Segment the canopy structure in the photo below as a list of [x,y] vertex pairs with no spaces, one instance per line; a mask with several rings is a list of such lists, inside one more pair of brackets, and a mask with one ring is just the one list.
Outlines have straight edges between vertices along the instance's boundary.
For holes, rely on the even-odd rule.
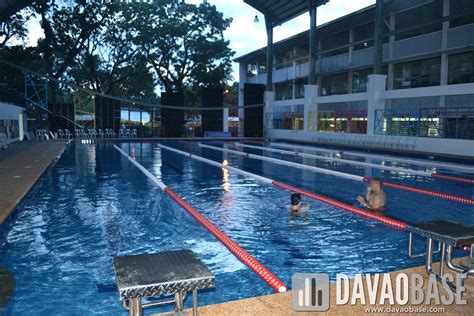
[[29,5],[35,1],[33,0],[0,0],[0,22],[4,21],[12,15]]
[[272,73],[273,63],[273,28],[276,26],[286,22],[309,11],[310,15],[310,32],[309,63],[310,71],[308,81],[310,85],[315,84],[316,80],[315,67],[316,52],[317,48],[316,31],[316,17],[317,7],[326,4],[330,0],[294,0],[290,1],[282,0],[244,0],[244,2],[261,12],[265,16],[265,20],[267,31],[267,78],[266,91],[273,91]]
[[290,1],[284,0],[244,0],[244,2],[251,6],[260,12],[266,17],[272,21],[273,26],[279,25],[288,21],[309,11],[311,7],[317,7],[326,4],[330,0],[294,0]]

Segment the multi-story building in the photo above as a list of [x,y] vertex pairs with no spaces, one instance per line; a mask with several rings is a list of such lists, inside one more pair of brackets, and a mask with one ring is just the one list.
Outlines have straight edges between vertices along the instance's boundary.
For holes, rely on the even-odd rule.
[[[422,152],[437,152],[447,154],[472,155],[474,151],[474,38],[474,0],[395,0],[385,1],[383,11],[383,75],[373,75],[375,5],[363,9],[317,27],[317,58],[316,63],[317,85],[308,86],[309,64],[309,30],[276,43],[273,47],[273,92],[266,94],[264,113],[265,136],[272,138],[307,140],[320,142],[368,145],[375,147],[406,149]],[[266,49],[262,48],[237,58],[240,65],[240,106],[251,105],[256,91],[263,94],[267,77]]]

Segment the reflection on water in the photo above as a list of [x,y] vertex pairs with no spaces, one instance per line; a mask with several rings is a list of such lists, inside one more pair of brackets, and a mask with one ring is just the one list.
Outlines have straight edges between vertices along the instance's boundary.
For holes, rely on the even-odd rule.
[[[194,251],[217,276],[217,289],[200,295],[201,305],[272,293],[271,289],[250,270],[234,257],[228,250],[107,143],[83,144],[78,142],[70,145],[54,168],[49,168],[27,195],[13,217],[0,227],[0,266],[14,272],[17,285],[13,298],[6,307],[5,314],[30,315],[32,310],[39,314],[83,314],[100,313],[108,315],[124,313],[114,285],[112,256],[164,251],[186,248]],[[290,192],[266,185],[221,168],[215,167],[157,148],[150,143],[134,141],[121,144],[121,148],[132,156],[290,286],[291,275],[296,272],[324,272],[333,277],[338,273],[381,272],[423,264],[422,259],[413,260],[406,257],[407,237],[405,233],[316,201],[304,200],[313,203],[310,211],[295,218],[286,208]],[[169,145],[261,175],[355,205],[355,196],[366,190],[363,184],[242,157],[199,148],[196,144],[170,142]],[[410,193],[387,189],[391,206],[386,215],[409,222],[417,222],[429,219],[448,219],[474,223],[472,207]],[[441,191],[453,191],[460,195],[472,196],[472,188],[462,184],[442,182],[384,172],[382,177]],[[304,162],[361,175],[366,169],[309,160]],[[424,244],[416,241],[414,251],[423,251]],[[287,160],[300,161],[298,157],[286,157]],[[274,153],[270,157],[281,158]]]

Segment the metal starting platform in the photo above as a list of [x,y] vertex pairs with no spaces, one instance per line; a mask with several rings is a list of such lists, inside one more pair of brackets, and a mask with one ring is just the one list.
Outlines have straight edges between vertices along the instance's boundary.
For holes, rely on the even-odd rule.
[[[439,220],[441,221],[431,221],[407,226],[406,229],[409,233],[409,237],[408,254],[410,258],[414,258],[426,256],[425,269],[430,274],[434,274],[439,282],[441,281],[446,267],[455,272],[457,272],[466,277],[470,275],[474,275],[474,227],[450,221]],[[452,255],[453,247],[460,247],[466,245],[470,245],[469,257],[460,264],[464,266],[455,265],[452,261]],[[427,242],[426,253],[416,254],[412,254],[413,233],[426,238]],[[441,258],[440,263],[439,272],[435,272],[432,267],[433,259],[433,253],[440,252]],[[451,289],[455,291],[457,287],[450,282],[447,282]],[[438,250],[434,252],[434,242],[439,242]],[[462,282],[465,282],[463,277]]]
[[[143,309],[148,308],[157,307],[169,304],[175,304],[175,310],[179,315],[183,315],[183,303],[188,292],[192,291],[193,301],[193,315],[197,315],[198,297],[198,289],[209,289],[215,287],[215,277],[209,269],[189,250],[176,251],[157,253],[137,255],[114,257],[113,262],[118,290],[124,307],[129,311],[129,315],[140,316],[143,314]],[[163,300],[155,302],[147,303],[142,302],[143,298],[157,297],[170,294],[174,294],[174,299]]]

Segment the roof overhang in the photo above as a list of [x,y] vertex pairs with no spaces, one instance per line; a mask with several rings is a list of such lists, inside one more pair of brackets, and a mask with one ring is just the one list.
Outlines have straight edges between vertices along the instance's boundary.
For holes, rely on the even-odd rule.
[[34,2],[34,0],[0,0],[0,22],[4,21],[17,12]]
[[284,23],[292,19],[309,11],[311,7],[317,7],[326,4],[330,0],[294,0],[290,1],[284,0],[244,0],[244,2],[251,6],[263,14],[267,18],[271,21],[273,27]]

